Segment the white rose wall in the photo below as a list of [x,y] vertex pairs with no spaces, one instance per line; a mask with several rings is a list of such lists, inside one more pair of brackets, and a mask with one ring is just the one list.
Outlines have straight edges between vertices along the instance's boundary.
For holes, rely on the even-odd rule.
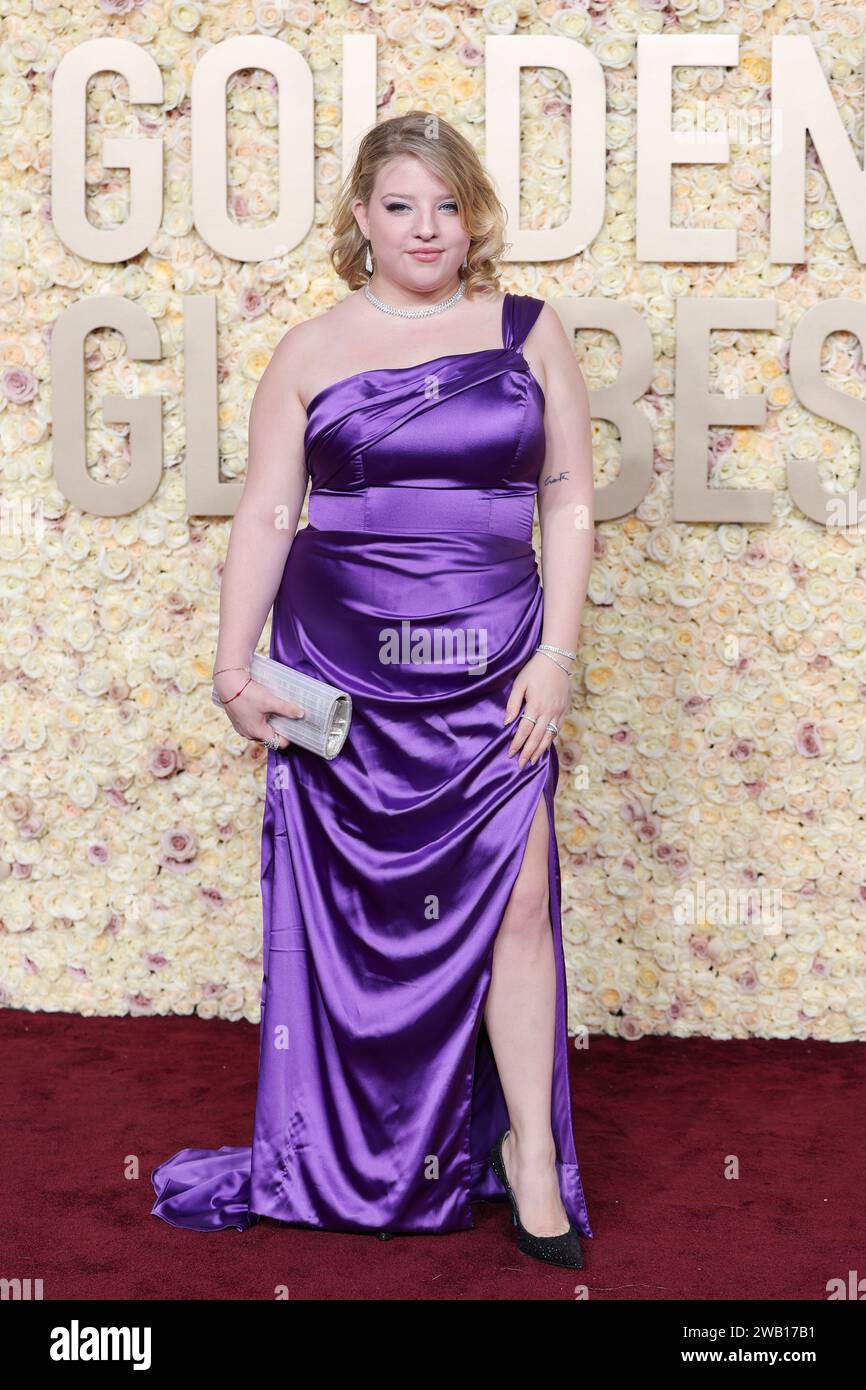
[[[588,1034],[861,1039],[866,1031],[866,548],[863,525],[828,526],[802,510],[788,482],[791,463],[808,465],[826,493],[849,497],[861,474],[858,429],[818,413],[795,388],[790,360],[798,322],[819,303],[864,299],[865,269],[815,148],[807,147],[803,258],[786,262],[771,255],[771,139],[766,128],[774,37],[808,38],[852,147],[863,162],[865,6],[801,3],[434,4],[430,3],[162,4],[144,0],[64,5],[5,0],[0,84],[0,454],[2,458],[0,957],[4,1006],[85,1014],[184,1014],[258,1021],[261,983],[259,848],[266,750],[239,738],[209,698],[229,515],[190,515],[185,467],[190,451],[184,297],[203,296],[216,307],[215,418],[221,482],[243,480],[249,402],[281,334],[346,292],[327,262],[329,205],[341,182],[345,36],[376,37],[375,102],[380,120],[420,106],[454,123],[484,156],[489,116],[484,57],[489,38],[547,35],[586,49],[603,72],[605,162],[602,225],[578,254],[507,260],[501,287],[567,306],[626,306],[651,343],[649,379],[634,407],[651,439],[651,470],[637,505],[599,520],[570,718],[562,725],[557,813],[572,1031]],[[280,40],[302,57],[312,77],[315,197],[309,229],[297,243],[256,259],[227,255],[205,239],[192,216],[191,91],[197,64],[226,39],[256,35]],[[103,70],[88,83],[83,199],[93,227],[120,228],[130,215],[128,171],[103,159],[104,140],[161,140],[163,208],[159,226],[137,254],[115,262],[84,255],[59,237],[52,212],[52,82],[63,57],[98,36],[121,40],[162,72],[161,100],[130,106],[125,79]],[[638,42],[642,36],[738,36],[736,62],[672,67],[673,111],[696,126],[708,108],[734,133],[726,161],[676,163],[670,174],[671,226],[736,231],[734,259],[653,260],[640,253],[636,195]],[[53,379],[52,332],[70,307],[105,295],[122,300],[157,326],[160,351],[134,360],[115,328],[88,332],[83,359],[87,471],[103,485],[121,484],[130,467],[133,426],[105,420],[105,396],[158,396],[162,467],[152,496],[122,515],[101,515],[75,504],[60,485],[58,382]],[[767,521],[678,520],[675,502],[679,302],[684,300],[774,303],[774,326],[713,328],[705,374],[724,400],[764,399],[764,420],[710,426],[705,437],[709,487],[770,493]],[[572,87],[562,71],[542,65],[520,69],[520,225],[538,233],[562,223],[582,191],[572,189]],[[272,73],[249,67],[227,83],[226,211],[240,225],[262,229],[278,212],[279,93]],[[829,333],[820,346],[821,381],[849,403],[866,400],[863,343],[850,326]],[[588,387],[601,394],[617,381],[630,345],[583,316],[574,344]],[[600,413],[592,431],[599,503],[622,466],[621,431]]]

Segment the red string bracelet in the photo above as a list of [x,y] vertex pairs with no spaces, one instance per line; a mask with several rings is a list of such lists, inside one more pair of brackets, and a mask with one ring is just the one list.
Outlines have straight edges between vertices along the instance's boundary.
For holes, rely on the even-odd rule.
[[221,704],[226,705],[239,696],[250,682],[252,679],[251,675],[245,684],[236,694],[232,696],[229,700],[221,701]]

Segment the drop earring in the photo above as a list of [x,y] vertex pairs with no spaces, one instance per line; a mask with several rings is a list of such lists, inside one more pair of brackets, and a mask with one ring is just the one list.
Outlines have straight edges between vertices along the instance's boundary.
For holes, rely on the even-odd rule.
[[368,239],[367,246],[365,264],[365,268],[368,273],[372,273],[373,268],[371,256],[371,247]]

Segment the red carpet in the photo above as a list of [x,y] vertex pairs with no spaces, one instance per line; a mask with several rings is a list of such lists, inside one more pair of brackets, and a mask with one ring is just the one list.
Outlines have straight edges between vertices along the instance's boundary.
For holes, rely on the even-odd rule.
[[[722,1041],[649,1037],[633,1043],[594,1035],[587,1050],[572,1052],[576,1143],[595,1239],[583,1241],[587,1267],[579,1273],[543,1266],[516,1251],[507,1204],[477,1203],[474,1231],[382,1241],[373,1236],[316,1232],[264,1221],[247,1231],[200,1233],[172,1229],[152,1216],[151,1169],[178,1149],[250,1142],[258,1055],[257,1027],[188,1018],[99,1018],[0,1010],[3,1057],[2,1277],[42,1278],[44,1299],[274,1299],[283,1286],[291,1299],[507,1300],[588,1298],[599,1300],[825,1300],[827,1282],[862,1266],[866,1187],[863,1183],[865,1050],[862,1045],[778,1040]],[[725,1179],[732,1155],[739,1163],[739,1179]]]

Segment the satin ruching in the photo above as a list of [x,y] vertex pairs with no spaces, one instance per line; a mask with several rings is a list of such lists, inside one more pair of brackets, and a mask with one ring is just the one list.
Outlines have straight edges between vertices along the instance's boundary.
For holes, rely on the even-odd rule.
[[312,482],[307,525],[293,540],[273,610],[270,655],[352,693],[353,723],[340,755],[330,762],[297,748],[269,754],[262,832],[263,983],[259,1077],[251,1147],[182,1150],[154,1170],[155,1216],[192,1230],[245,1229],[261,1216],[330,1230],[440,1233],[471,1228],[473,1200],[506,1200],[487,1163],[490,1148],[509,1121],[483,1014],[491,979],[493,950],[539,802],[547,812],[549,901],[556,970],[555,1041],[551,1115],[562,1201],[579,1232],[592,1237],[575,1149],[568,1072],[567,1010],[554,804],[559,768],[555,746],[532,767],[506,755],[516,725],[502,723],[512,682],[541,639],[543,597],[532,539],[533,510],[544,452],[544,394],[521,351],[543,301],[507,294],[503,303],[503,347],[400,368],[358,373],[321,390],[309,404],[305,449]]

